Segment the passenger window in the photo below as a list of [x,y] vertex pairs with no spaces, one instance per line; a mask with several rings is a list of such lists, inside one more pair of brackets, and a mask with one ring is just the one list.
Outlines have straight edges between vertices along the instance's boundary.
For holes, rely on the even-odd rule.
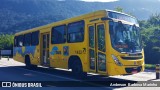
[[16,42],[17,46],[18,47],[22,47],[23,45],[23,40],[24,36],[22,35],[18,36],[17,37],[17,44]]
[[68,26],[68,41],[69,43],[80,42],[84,41],[84,21],[80,21],[78,22],[70,23]]
[[25,34],[24,37],[24,46],[30,46],[31,44],[31,33],[27,33],[29,34]]
[[39,44],[39,31],[34,31],[36,32],[32,32],[32,45],[34,46]]
[[52,30],[52,39],[51,37],[52,44],[59,44],[67,42],[66,41],[66,25],[62,25],[62,26],[53,27]]

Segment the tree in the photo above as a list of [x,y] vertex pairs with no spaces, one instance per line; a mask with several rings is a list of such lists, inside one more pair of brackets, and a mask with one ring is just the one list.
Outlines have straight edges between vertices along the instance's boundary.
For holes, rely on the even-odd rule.
[[123,12],[123,8],[122,8],[118,6],[118,8],[117,6],[114,10],[119,12]]
[[1,36],[0,34],[0,49],[12,49],[13,43],[14,35],[10,35],[6,34],[7,35],[2,34]]
[[160,25],[159,27],[160,23],[160,14],[153,14],[153,16],[152,14],[148,20],[139,21],[141,30],[142,39],[144,44],[145,58],[145,62],[148,63],[153,64],[157,64],[160,59],[159,60],[160,56],[159,57],[160,53]]
[[[120,12],[124,12],[122,7],[118,7],[120,6],[117,7],[113,10]],[[125,12],[125,13],[129,14],[127,15],[135,16],[133,13],[129,12]]]
[[157,14],[152,14],[149,19],[148,22],[152,25],[160,25],[160,13],[155,13]]

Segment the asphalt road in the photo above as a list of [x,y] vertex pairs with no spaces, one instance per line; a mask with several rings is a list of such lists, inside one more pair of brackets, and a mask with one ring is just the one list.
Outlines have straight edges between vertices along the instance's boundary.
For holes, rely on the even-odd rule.
[[[156,90],[160,89],[160,87],[150,87],[152,88],[147,87],[143,87],[139,88],[135,87],[121,87],[123,86],[115,87],[108,87],[104,84],[107,84],[111,82],[115,82],[114,83],[118,81],[122,83],[130,82],[133,83],[137,83],[140,81],[160,81],[155,79],[155,72],[153,71],[148,71],[140,73],[134,75],[120,76],[115,76],[107,77],[94,74],[88,74],[88,76],[84,79],[82,79],[74,78],[70,71],[58,69],[49,68],[43,67],[39,67],[35,69],[30,70],[25,68],[25,66],[23,63],[17,62],[12,59],[8,60],[4,58],[1,60],[0,61],[0,81],[36,81],[53,82],[51,83],[47,83],[44,85],[48,88],[29,88],[39,90],[43,89],[50,90],[48,89],[54,90],[58,89],[60,90],[69,89],[67,90],[78,89],[78,90],[85,89],[100,90],[105,89],[109,90],[116,89],[120,90],[123,89],[128,90],[137,89],[149,89],[147,90],[154,89]],[[21,89],[22,88],[6,88],[5,89],[9,90],[16,89],[14,90]],[[56,84],[51,84],[54,82],[56,82]],[[0,88],[0,90],[3,89],[5,88]],[[27,89],[26,87],[25,89]]]

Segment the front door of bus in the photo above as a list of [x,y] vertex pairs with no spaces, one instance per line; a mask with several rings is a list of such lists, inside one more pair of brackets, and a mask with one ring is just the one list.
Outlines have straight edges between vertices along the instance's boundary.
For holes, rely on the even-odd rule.
[[101,23],[95,23],[97,24],[93,24],[88,26],[89,34],[89,54],[90,66],[90,70],[91,72],[106,73],[106,37],[105,24]]
[[42,60],[41,64],[44,66],[49,66],[50,65],[49,56],[49,33],[46,33],[42,35],[42,44],[43,42],[42,47]]

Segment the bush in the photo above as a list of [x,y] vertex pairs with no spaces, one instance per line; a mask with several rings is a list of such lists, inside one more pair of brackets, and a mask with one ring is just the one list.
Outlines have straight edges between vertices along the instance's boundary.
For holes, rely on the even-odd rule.
[[1,36],[0,34],[0,49],[12,49],[13,47],[13,43],[14,35],[10,35],[6,34],[7,35],[2,34]]

